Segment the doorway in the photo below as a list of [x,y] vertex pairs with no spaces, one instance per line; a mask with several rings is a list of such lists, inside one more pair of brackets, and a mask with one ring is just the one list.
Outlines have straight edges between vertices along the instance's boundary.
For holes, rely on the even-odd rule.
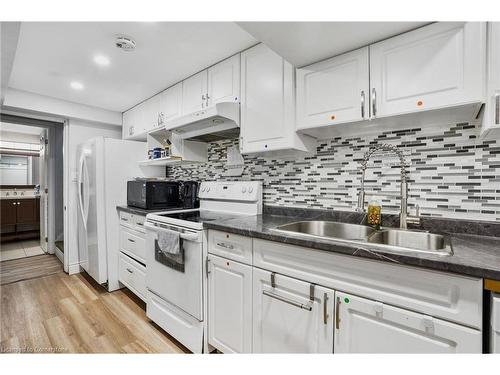
[[62,264],[64,260],[63,164],[63,124],[41,120],[2,114],[0,125],[0,191],[2,220],[0,241],[1,245],[0,261],[5,262],[17,259],[47,255],[56,255]]

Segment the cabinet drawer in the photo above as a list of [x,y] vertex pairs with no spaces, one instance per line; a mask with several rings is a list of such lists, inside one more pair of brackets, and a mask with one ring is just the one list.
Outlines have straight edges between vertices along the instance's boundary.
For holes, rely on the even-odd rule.
[[254,266],[283,274],[338,290],[427,314],[463,324],[478,329],[482,329],[482,279],[457,275],[414,267],[366,259],[259,239],[254,239],[253,244]]
[[130,213],[122,211],[119,211],[119,220],[120,224],[129,226],[133,226],[134,224],[133,219],[134,221],[134,215]]
[[210,230],[208,235],[209,247],[208,249],[209,253],[215,254],[232,260],[251,265],[252,263],[252,238],[244,236],[214,230]]
[[146,253],[146,242],[143,234],[139,232],[131,230],[122,226],[120,228],[120,250],[124,252],[128,255],[134,258],[142,263],[145,263]]
[[143,300],[146,301],[146,268],[126,255],[120,252],[119,263],[119,281]]
[[144,223],[145,221],[145,216],[139,215],[134,215],[133,220],[135,227],[134,229],[141,232],[141,233],[145,233]]

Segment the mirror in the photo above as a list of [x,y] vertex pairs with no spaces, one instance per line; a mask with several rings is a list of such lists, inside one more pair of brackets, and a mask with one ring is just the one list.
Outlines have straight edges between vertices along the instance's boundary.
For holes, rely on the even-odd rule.
[[39,157],[33,156],[16,155],[4,154],[0,154],[0,185],[38,185],[40,177],[39,174]]

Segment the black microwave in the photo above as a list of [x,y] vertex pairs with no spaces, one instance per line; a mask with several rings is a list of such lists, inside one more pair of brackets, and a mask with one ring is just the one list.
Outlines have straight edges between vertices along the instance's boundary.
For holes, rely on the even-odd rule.
[[127,205],[149,210],[175,208],[182,207],[182,202],[180,192],[180,184],[175,181],[145,180],[139,180],[127,181]]

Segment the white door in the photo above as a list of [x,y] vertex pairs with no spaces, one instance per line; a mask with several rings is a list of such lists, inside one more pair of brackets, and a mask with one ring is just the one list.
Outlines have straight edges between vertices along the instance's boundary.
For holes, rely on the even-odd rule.
[[182,115],[190,114],[198,111],[206,107],[207,101],[206,97],[207,93],[207,69],[188,78],[182,82]]
[[500,294],[492,294],[491,303],[491,323],[490,330],[491,328],[490,343],[490,353],[500,353]]
[[209,255],[208,294],[208,343],[224,353],[252,353],[252,267],[213,255]]
[[213,66],[208,69],[208,105],[210,106],[220,102],[239,102],[240,98],[240,54],[237,54]]
[[482,353],[482,335],[480,331],[418,313],[340,292],[336,292],[335,341],[335,353]]
[[486,32],[485,23],[467,22],[439,22],[389,39],[370,46],[370,63],[371,111],[372,117],[381,117],[483,101],[484,96]]
[[241,129],[240,148],[243,153],[247,153],[277,150],[289,148],[295,135],[294,96],[294,68],[280,56],[263,44],[260,44],[241,53]]
[[310,297],[312,284],[277,274],[274,277],[274,288],[271,281],[272,273],[253,267],[253,352],[258,353],[333,353],[333,339],[334,327],[333,323],[334,311],[334,291],[320,286],[314,286],[313,292],[314,296],[311,302]]
[[48,140],[48,130],[44,130],[41,134],[40,139],[40,155],[39,162],[40,184],[40,245],[43,251],[47,253],[48,251],[48,201],[49,197],[48,182],[49,149]]
[[368,111],[369,107],[369,67],[368,46],[358,50],[335,57],[297,70],[297,128],[301,129],[362,120],[369,117]]
[[182,109],[182,82],[167,89],[161,93],[160,106],[160,114],[162,114],[164,123],[168,122],[168,121],[180,116]]

